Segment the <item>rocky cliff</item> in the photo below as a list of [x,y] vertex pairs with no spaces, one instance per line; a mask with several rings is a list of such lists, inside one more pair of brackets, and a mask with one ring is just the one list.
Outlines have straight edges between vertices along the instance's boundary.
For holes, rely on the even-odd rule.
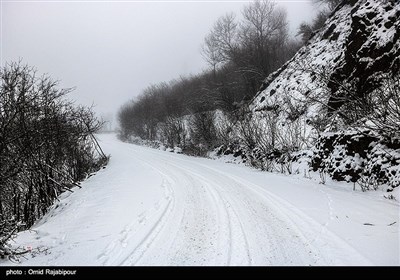
[[[342,89],[347,85],[351,85],[352,91],[358,94],[367,94],[380,86],[382,74],[398,72],[400,67],[400,2],[396,0],[354,0],[352,1],[344,1],[335,9],[323,28],[317,31],[305,46],[300,49],[294,57],[278,70],[266,78],[260,90],[251,103],[251,109],[256,112],[280,109],[279,111],[285,120],[291,121],[301,116],[310,119],[320,113],[319,109],[323,106],[330,112],[334,111],[341,107],[346,100],[351,100],[351,96],[345,96],[347,91]],[[308,104],[304,105],[306,99]]]

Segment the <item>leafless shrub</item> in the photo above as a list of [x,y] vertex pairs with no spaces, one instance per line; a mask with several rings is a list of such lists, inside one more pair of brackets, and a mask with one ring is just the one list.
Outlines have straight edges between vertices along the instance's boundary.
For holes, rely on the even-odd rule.
[[57,83],[47,76],[37,77],[34,68],[25,66],[20,63],[10,63],[0,70],[0,225],[0,254],[5,255],[18,252],[6,250],[5,244],[16,230],[28,228],[40,217],[45,213],[60,193],[64,191],[69,191],[90,173],[100,168],[109,159],[104,155],[93,134],[102,126],[90,108],[76,107],[64,98],[72,89],[57,89]]

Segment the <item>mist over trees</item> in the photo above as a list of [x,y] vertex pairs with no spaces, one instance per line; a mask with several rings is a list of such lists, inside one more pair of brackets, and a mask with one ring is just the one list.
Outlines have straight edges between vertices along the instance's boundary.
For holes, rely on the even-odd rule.
[[[163,138],[173,146],[179,140],[186,137],[182,134],[183,126],[189,126],[192,137],[198,133],[199,137],[194,137],[207,146],[215,142],[216,135],[212,126],[209,121],[214,117],[208,113],[218,109],[230,115],[236,115],[239,108],[256,94],[265,78],[285,63],[298,50],[300,43],[290,38],[288,34],[288,23],[285,10],[280,8],[273,1],[255,1],[245,5],[242,11],[241,19],[233,13],[226,14],[217,19],[209,33],[205,38],[201,53],[211,68],[200,74],[187,77],[181,77],[168,83],[163,82],[146,88],[139,97],[123,106],[118,115],[122,138],[126,138],[132,135],[151,140]],[[178,118],[186,115],[194,115],[184,124]],[[208,139],[199,140],[209,134]],[[161,129],[161,135],[156,134]],[[204,135],[200,138],[200,132]]]

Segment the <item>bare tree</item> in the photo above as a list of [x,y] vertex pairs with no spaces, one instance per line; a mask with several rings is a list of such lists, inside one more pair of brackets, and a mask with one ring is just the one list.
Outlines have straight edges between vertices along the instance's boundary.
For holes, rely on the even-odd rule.
[[224,16],[220,17],[215,23],[211,31],[205,40],[205,44],[212,46],[213,52],[207,54],[215,55],[213,57],[208,56],[208,60],[214,60],[218,57],[218,62],[226,62],[234,59],[235,53],[238,47],[238,25],[236,21],[236,17],[233,13],[229,13]]
[[207,62],[212,68],[213,73],[214,77],[216,76],[216,72],[217,68],[224,60],[224,56],[220,47],[213,33],[209,33],[211,34],[207,35],[204,41],[204,45],[202,47],[202,54],[204,58]]
[[287,35],[287,28],[286,11],[282,9],[276,8],[275,3],[271,1],[265,0],[263,1],[255,1],[245,6],[242,13],[244,18],[244,20],[241,25],[241,30],[240,34],[241,42],[248,54],[248,63],[261,71],[264,77],[275,69],[274,61],[280,58],[274,52],[276,46],[274,45],[275,41],[280,41],[281,50]]

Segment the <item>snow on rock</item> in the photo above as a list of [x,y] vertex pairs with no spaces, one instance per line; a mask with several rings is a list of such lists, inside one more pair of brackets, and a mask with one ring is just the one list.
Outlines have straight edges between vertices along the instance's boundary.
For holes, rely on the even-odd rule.
[[175,148],[174,146],[174,152],[179,154],[182,153],[182,149],[181,148],[176,146]]
[[323,134],[318,140],[313,150],[311,165],[314,171],[324,171],[331,175],[333,179],[340,181],[355,182],[370,188],[374,188],[380,185],[386,184],[390,187],[389,192],[400,185],[400,141],[395,139],[388,140],[369,130],[360,130],[348,129],[350,130]]
[[[319,112],[323,106],[329,106],[330,110],[337,108],[341,104],[338,100],[339,89],[337,81],[344,85],[355,83],[356,91],[364,93],[368,93],[380,85],[379,81],[384,73],[400,71],[400,4],[395,0],[386,1],[376,0],[360,0],[358,1],[343,1],[336,9],[324,25],[295,56],[279,69],[267,77],[263,83],[261,89],[251,102],[250,109],[257,115],[271,111],[279,111],[280,116],[279,120],[280,128],[283,132],[288,129],[285,124],[301,118],[308,122],[318,122]],[[304,104],[306,99],[308,104]]]
[[[337,66],[344,55],[343,49],[345,49],[346,39],[350,33],[351,17],[349,17],[352,8],[350,5],[346,5],[334,13],[336,14],[327,20],[325,27],[311,38],[308,44],[301,48],[292,59],[279,69],[266,78],[262,86],[263,90],[256,95],[251,104],[253,111],[267,111],[277,106],[285,106],[286,101],[298,104],[309,94],[317,96],[322,93],[319,84],[313,82],[317,80],[318,70],[331,71]],[[308,115],[314,114],[311,107],[301,114]],[[284,117],[288,118],[290,117],[287,113]]]

